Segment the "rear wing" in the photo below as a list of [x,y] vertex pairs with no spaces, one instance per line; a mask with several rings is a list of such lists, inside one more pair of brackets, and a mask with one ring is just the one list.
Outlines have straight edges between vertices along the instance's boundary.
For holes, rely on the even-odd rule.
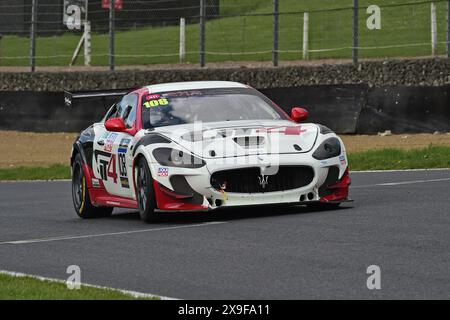
[[116,90],[91,91],[83,91],[85,92],[80,91],[74,92],[64,91],[64,102],[66,107],[72,107],[74,100],[82,99],[97,98],[104,98],[102,99],[113,97],[121,97],[130,92],[130,89],[118,89]]

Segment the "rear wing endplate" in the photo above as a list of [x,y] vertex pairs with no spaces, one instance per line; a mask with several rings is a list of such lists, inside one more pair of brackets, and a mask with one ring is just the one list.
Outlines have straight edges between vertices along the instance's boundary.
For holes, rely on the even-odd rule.
[[81,99],[98,98],[117,97],[121,97],[130,92],[130,89],[121,89],[117,90],[112,90],[96,91],[74,92],[64,91],[64,102],[66,107],[72,107],[73,103],[74,100]]

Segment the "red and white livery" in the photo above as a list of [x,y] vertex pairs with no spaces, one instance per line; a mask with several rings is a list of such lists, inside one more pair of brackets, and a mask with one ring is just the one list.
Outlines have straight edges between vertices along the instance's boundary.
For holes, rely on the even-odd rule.
[[308,112],[301,108],[293,108],[290,116],[257,90],[239,83],[218,81],[204,81],[161,84],[148,86],[124,94],[120,101],[113,105],[102,120],[83,131],[75,142],[71,158],[73,202],[78,216],[85,218],[110,215],[114,206],[138,209],[143,220],[147,222],[153,221],[163,212],[209,211],[221,208],[283,204],[287,205],[336,206],[347,200],[350,182],[346,152],[342,140],[326,126],[306,122]]

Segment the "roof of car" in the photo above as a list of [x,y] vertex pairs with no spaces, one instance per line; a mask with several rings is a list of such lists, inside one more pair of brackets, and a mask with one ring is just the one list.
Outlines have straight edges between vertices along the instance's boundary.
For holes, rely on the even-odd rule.
[[191,82],[179,82],[150,85],[146,87],[149,91],[149,93],[156,93],[173,91],[182,90],[209,89],[220,88],[247,88],[248,86],[237,82],[223,81],[193,81]]

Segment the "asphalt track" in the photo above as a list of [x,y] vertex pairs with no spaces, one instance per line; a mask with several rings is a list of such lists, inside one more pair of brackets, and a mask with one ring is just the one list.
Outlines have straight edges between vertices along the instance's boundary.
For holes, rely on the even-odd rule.
[[[290,299],[343,298],[360,299],[383,298],[450,298],[450,170],[432,171],[364,173],[352,173],[353,185],[350,196],[356,201],[337,210],[309,212],[306,208],[232,211],[199,216],[171,216],[154,225],[143,224],[136,213],[120,210],[109,219],[83,220],[76,218],[72,206],[69,182],[34,182],[0,183],[0,269],[62,279],[67,279],[66,268],[70,265],[79,265],[82,272],[82,282],[184,299]],[[381,269],[381,290],[368,290],[366,269],[371,265],[378,265]]]

